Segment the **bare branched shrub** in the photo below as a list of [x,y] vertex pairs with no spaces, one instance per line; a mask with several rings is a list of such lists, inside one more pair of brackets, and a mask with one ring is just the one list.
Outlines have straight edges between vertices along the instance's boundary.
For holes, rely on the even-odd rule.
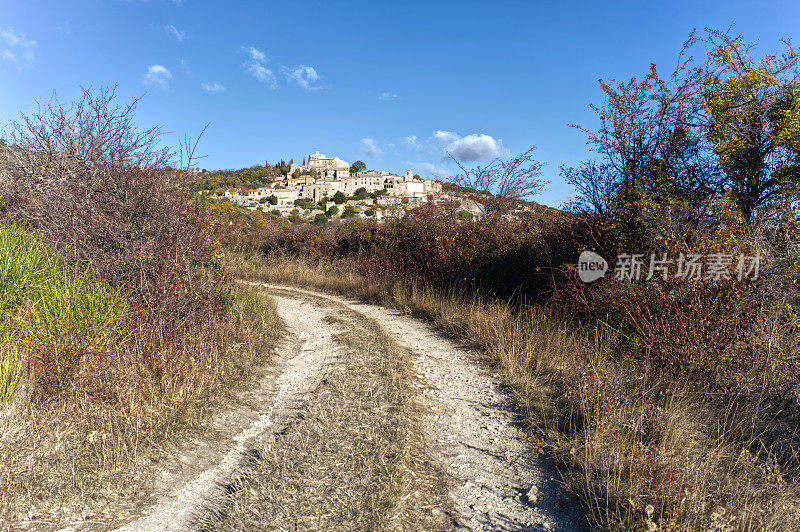
[[68,178],[80,171],[92,170],[98,173],[109,167],[127,167],[142,166],[162,168],[168,164],[172,154],[168,147],[158,147],[162,132],[161,127],[138,128],[134,121],[135,113],[141,97],[134,98],[128,104],[118,104],[116,87],[103,87],[96,89],[84,88],[80,97],[72,102],[61,101],[55,93],[48,102],[39,102],[35,111],[21,114],[20,119],[11,123],[5,136],[8,144],[17,148],[5,156],[12,155],[11,161],[21,165],[29,174],[41,170],[35,164],[59,167],[65,172],[62,178]]
[[[138,97],[126,104],[118,104],[115,88],[88,89],[75,102],[63,102],[54,97],[10,126],[6,145],[0,152],[0,193],[3,197],[2,211],[6,216],[43,234],[101,277],[129,294],[134,308],[154,320],[176,323],[201,319],[198,314],[213,311],[221,301],[220,287],[197,267],[209,261],[212,236],[198,205],[185,196],[178,185],[183,174],[169,169],[172,152],[160,146],[161,128],[138,128],[134,118]],[[187,155],[191,165],[196,141]]]
[[533,156],[536,147],[532,147],[521,154],[506,158],[496,158],[486,165],[469,168],[450,153],[451,158],[459,167],[461,171],[452,181],[457,185],[473,189],[483,194],[480,199],[485,205],[487,214],[498,214],[507,210],[520,200],[528,200],[541,191],[545,184],[541,179],[541,170],[544,164],[535,160]]

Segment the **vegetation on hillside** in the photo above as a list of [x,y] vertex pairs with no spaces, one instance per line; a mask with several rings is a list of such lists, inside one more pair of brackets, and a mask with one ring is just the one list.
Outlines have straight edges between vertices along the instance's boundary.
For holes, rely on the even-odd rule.
[[249,190],[262,187],[273,182],[288,173],[292,160],[287,163],[282,160],[275,164],[255,165],[247,168],[209,171],[204,171],[193,176],[187,187],[194,191],[214,191],[235,189],[240,190]]

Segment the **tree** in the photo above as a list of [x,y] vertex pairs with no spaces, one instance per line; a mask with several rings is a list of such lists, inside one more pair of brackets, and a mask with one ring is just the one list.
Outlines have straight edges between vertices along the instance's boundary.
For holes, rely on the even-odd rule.
[[327,212],[328,216],[334,217],[339,211],[338,207],[334,205],[329,208]]
[[706,128],[708,136],[726,179],[728,194],[747,222],[760,207],[786,195],[796,195],[800,184],[800,84],[798,80],[798,53],[789,42],[785,42],[786,49],[782,55],[771,55],[758,62],[750,57],[751,45],[745,45],[741,37],[732,38],[726,34],[711,31],[705,41],[713,51],[709,56],[706,108],[707,112]]
[[371,209],[368,209],[364,211],[364,214],[368,217],[373,217],[375,214],[375,210]]
[[702,108],[702,92],[705,78],[702,65],[694,64],[688,53],[697,40],[692,33],[679,56],[678,65],[667,78],[662,78],[652,63],[648,73],[641,79],[632,78],[624,82],[599,80],[605,99],[602,106],[589,105],[600,119],[600,127],[595,131],[578,126],[573,126],[585,132],[592,150],[599,154],[601,160],[588,162],[579,168],[562,168],[562,174],[582,195],[572,206],[618,221],[622,237],[631,244],[639,244],[646,237],[648,220],[656,212],[667,211],[674,218],[676,209],[691,223],[698,223],[696,213],[700,212],[706,198],[717,189],[717,181],[713,163],[704,150],[704,134],[697,126],[698,110]]
[[482,194],[481,200],[485,203],[487,214],[496,215],[505,211],[518,201],[527,199],[538,193],[544,187],[544,182],[540,178],[543,164],[533,159],[534,146],[519,155],[506,158],[496,158],[487,165],[468,168],[460,161],[452,155],[448,153],[452,160],[457,164],[461,171],[453,180],[456,185],[470,188]]
[[315,225],[323,225],[327,223],[328,221],[328,216],[327,216],[323,213],[318,213],[314,218],[312,223]]
[[343,218],[351,217],[355,215],[357,213],[356,212],[353,206],[349,205],[347,206],[346,206],[341,216]]
[[341,204],[347,201],[347,197],[343,192],[339,191],[337,191],[332,198],[335,204]]
[[[701,39],[693,32],[685,43],[674,71],[666,78],[659,77],[653,64],[645,77],[624,82],[599,82],[606,98],[602,106],[590,106],[600,117],[600,127],[595,132],[575,125],[587,134],[589,143],[601,160],[588,162],[578,168],[562,168],[562,174],[581,194],[572,207],[617,221],[625,239],[639,243],[651,231],[661,232],[659,218],[671,225],[670,233],[692,234],[709,222],[711,199],[720,196],[728,198],[746,222],[760,207],[797,194],[800,171],[800,86],[797,81],[798,52],[787,42],[783,55],[769,55],[757,62],[748,55],[753,48],[744,44],[742,38],[709,29]],[[696,59],[688,53],[701,44],[706,51]]]
[[359,187],[354,193],[353,197],[358,199],[362,199],[367,197],[368,195],[367,189],[363,187]]
[[350,173],[353,174],[366,170],[366,164],[362,161],[358,160],[353,163],[350,168]]
[[267,198],[270,204],[273,205],[277,205],[278,203],[278,198],[273,194]]

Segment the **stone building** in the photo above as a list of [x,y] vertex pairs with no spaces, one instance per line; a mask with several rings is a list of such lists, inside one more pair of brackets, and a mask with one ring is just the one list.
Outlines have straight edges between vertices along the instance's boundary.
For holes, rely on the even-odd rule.
[[296,174],[312,173],[323,179],[343,179],[349,177],[350,173],[350,164],[336,157],[328,157],[316,150],[315,153],[309,155],[306,165],[291,164],[289,174],[292,175]]

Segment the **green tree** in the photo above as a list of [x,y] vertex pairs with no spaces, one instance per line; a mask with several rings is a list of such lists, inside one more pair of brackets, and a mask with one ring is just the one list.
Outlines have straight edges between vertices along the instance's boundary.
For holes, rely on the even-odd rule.
[[724,34],[712,32],[708,40],[716,51],[710,55],[710,70],[713,74],[708,84],[706,107],[708,114],[708,136],[726,179],[727,194],[741,213],[744,220],[749,221],[756,210],[786,195],[796,194],[800,183],[800,85],[797,81],[798,51],[788,47],[784,54],[770,56],[757,62],[750,57],[751,46],[746,46],[740,38],[731,38]]
[[272,195],[268,197],[269,203],[272,205],[277,205],[278,203],[278,198],[274,195]]
[[355,192],[353,196],[356,199],[363,199],[367,197],[368,195],[367,189],[363,187],[359,187]]
[[327,223],[328,221],[328,216],[323,213],[318,213],[314,218],[312,223],[316,225],[323,225]]
[[367,217],[371,217],[375,215],[375,211],[372,209],[367,209],[364,213]]
[[333,199],[333,201],[337,204],[341,204],[347,201],[347,197],[343,192],[339,191],[338,191],[334,194]]
[[334,205],[329,208],[327,212],[328,216],[335,216],[339,211],[338,207]]
[[351,174],[355,174],[360,171],[366,170],[366,164],[362,161],[358,160],[353,163],[350,168],[350,172]]
[[347,205],[349,206],[346,206],[341,216],[343,218],[351,217],[355,215],[357,213],[356,212],[353,206]]

